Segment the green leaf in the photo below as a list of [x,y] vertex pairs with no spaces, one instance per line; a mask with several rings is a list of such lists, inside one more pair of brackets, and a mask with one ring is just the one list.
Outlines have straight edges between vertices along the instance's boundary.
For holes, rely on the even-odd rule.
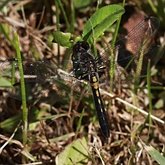
[[155,107],[156,109],[160,109],[163,108],[164,104],[164,99],[162,99],[164,98],[160,99],[155,103]]
[[66,147],[64,151],[57,156],[56,163],[58,165],[72,165],[74,164],[79,165],[83,165],[87,163],[88,159],[87,142],[85,138],[81,138],[83,139],[79,139],[75,141],[71,144]]
[[159,152],[154,148],[151,146],[149,146],[145,145],[144,147],[146,150],[155,161],[161,165],[164,165],[165,163],[165,157],[160,154],[160,152]]
[[88,40],[91,44],[94,38],[95,41],[99,36],[103,34],[105,30],[106,30],[112,26],[114,22],[118,20],[122,15],[124,12],[124,8],[120,5],[110,5],[103,7],[97,10],[91,17],[87,22],[84,28],[82,36],[84,40]]
[[10,132],[14,131],[14,130],[18,124],[21,120],[22,115],[20,114],[18,114],[5,120],[1,122],[0,123],[0,128],[6,131],[6,132]]
[[0,77],[0,87],[13,87],[10,81],[2,77]]
[[0,12],[2,10],[4,6],[5,6],[10,2],[15,0],[1,0],[0,3]]
[[53,38],[52,42],[58,43],[60,45],[66,47],[71,47],[72,43],[71,45],[71,33],[64,33],[60,31],[55,31],[53,34]]
[[91,0],[73,0],[75,8],[82,8],[87,6],[91,4],[90,3],[93,1]]

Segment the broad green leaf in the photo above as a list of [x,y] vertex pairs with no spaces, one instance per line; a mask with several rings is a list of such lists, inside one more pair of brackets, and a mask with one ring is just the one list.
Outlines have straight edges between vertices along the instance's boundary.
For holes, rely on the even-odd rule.
[[99,36],[103,34],[105,30],[106,30],[112,26],[114,22],[118,20],[122,15],[124,12],[124,8],[120,5],[110,5],[103,7],[97,10],[91,17],[87,22],[84,28],[82,36],[84,40],[88,40],[91,44],[94,38],[96,40]]
[[11,82],[6,79],[2,77],[0,77],[0,87],[13,87],[11,83]]
[[[0,129],[2,129],[6,131],[7,132],[12,132],[16,127],[21,120],[22,122],[22,112],[19,113],[14,116],[8,118],[1,122],[0,123]],[[41,109],[40,111],[37,109],[32,109],[32,111],[30,111],[29,116],[29,126],[30,130],[34,130],[32,128],[32,123],[33,125],[39,121],[39,119],[45,117],[45,115]]]
[[5,120],[1,122],[0,123],[0,128],[6,131],[7,132],[12,132],[16,127],[21,120],[21,116],[23,115],[20,114],[18,114]]
[[71,33],[64,33],[60,31],[55,31],[53,34],[53,38],[52,42],[58,43],[60,45],[66,47],[71,47]]
[[146,150],[150,155],[157,163],[161,165],[165,165],[165,157],[160,154],[160,152],[159,152],[154,148],[151,146],[149,146],[145,145],[144,147]]
[[82,8],[86,6],[90,5],[90,3],[94,0],[75,0],[73,1],[74,3],[75,8]]
[[71,144],[66,147],[64,151],[57,156],[56,163],[58,165],[72,165],[74,164],[79,165],[83,165],[87,163],[88,159],[87,142],[85,138],[81,138],[83,139],[79,139],[75,141]]

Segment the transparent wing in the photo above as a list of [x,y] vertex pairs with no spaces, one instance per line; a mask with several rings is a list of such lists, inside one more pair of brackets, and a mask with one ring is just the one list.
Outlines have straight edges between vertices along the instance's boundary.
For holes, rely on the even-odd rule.
[[[124,68],[125,68],[129,73],[131,69],[135,69],[136,67],[137,61],[139,58],[141,52],[143,51],[143,54],[146,55],[145,60],[150,59],[151,61],[155,61],[155,57],[154,59],[152,55],[153,53],[154,55],[156,50],[159,51],[158,47],[154,45],[154,38],[157,31],[159,27],[159,20],[155,17],[149,17],[142,19],[134,28],[129,31],[127,35],[120,37],[120,38],[116,43],[116,45],[114,49],[112,49],[111,44],[107,46],[101,54],[102,61],[104,61],[105,65],[111,65],[112,54],[113,52],[115,56],[113,60],[114,61],[120,66]],[[109,59],[107,61],[107,51],[109,55]],[[155,62],[152,63],[155,64]]]
[[[128,34],[117,41],[115,49],[117,57],[117,61],[120,66],[125,67],[130,63],[134,64],[131,60],[138,56],[138,54],[141,48],[146,50],[145,54],[152,43],[152,39],[158,29],[159,25],[159,21],[157,18],[153,17],[149,17],[140,21]],[[43,83],[48,81],[52,82],[53,81],[61,81],[61,80],[66,82],[70,81],[71,82],[76,82],[77,80],[73,78],[73,74],[68,74],[67,76],[62,74],[62,72],[59,72],[59,67],[50,60],[42,60],[44,61],[30,62],[24,62],[23,67],[24,65],[24,70],[25,78],[29,81],[27,82]],[[6,77],[12,77],[13,69],[14,66],[16,69],[14,75],[18,81],[19,77],[19,74],[17,66],[17,61],[9,60],[7,61],[0,61],[0,69],[1,75],[5,76]],[[107,53],[101,53],[101,57],[100,55],[95,61],[99,61],[97,67],[102,68],[106,68],[102,66],[104,65],[107,69],[108,68],[110,63],[107,59]],[[106,48],[104,52],[106,52],[108,48]],[[145,44],[145,47],[142,45]],[[72,61],[70,60],[69,64]],[[111,50],[110,46],[109,47]],[[107,76],[108,78],[108,73]]]
[[[51,97],[52,99],[53,95],[51,96],[49,95],[52,91],[55,95],[57,88],[57,91],[65,91],[70,91],[72,86],[78,82],[78,80],[74,78],[72,74],[64,71],[60,69],[50,60],[44,60],[42,61],[30,62],[24,61],[26,62],[23,62],[24,75],[25,81],[28,100],[33,100],[34,97],[38,99],[38,98],[42,97],[42,98],[47,95]],[[12,60],[4,61],[0,61],[0,75],[5,78],[12,82],[12,83],[14,87],[11,89],[9,89],[10,93],[9,96],[15,99],[20,100],[21,100],[20,89],[20,76],[17,63],[17,60],[16,60],[10,59]],[[55,97],[59,98],[57,96],[54,96]],[[77,91],[76,96],[78,93]],[[12,80],[15,79],[15,81]]]
[[[42,83],[46,81],[50,81],[54,79],[55,80],[60,78],[61,77],[65,80],[65,77],[60,73],[56,64],[55,64],[50,60],[42,60],[33,62],[27,61],[23,62],[24,76],[24,78],[35,82]],[[16,79],[20,79],[20,77],[17,64],[17,60],[13,59],[9,59],[9,60],[2,61],[1,59],[0,64],[0,72],[1,76],[9,78],[12,78],[12,76],[16,77]],[[73,76],[73,75],[68,73],[68,77],[66,77],[67,81],[68,80],[74,77]],[[14,70],[14,75],[12,75],[12,74]]]
[[125,42],[126,49],[132,53],[132,54],[137,55],[138,52],[142,46],[143,45],[147,43],[148,44],[147,47],[150,47],[149,42],[151,45],[151,42],[153,38],[159,27],[159,20],[157,18],[153,17],[147,17],[140,21],[132,30],[127,33],[129,34],[123,37],[121,37],[123,38],[116,43],[119,44],[123,45]]

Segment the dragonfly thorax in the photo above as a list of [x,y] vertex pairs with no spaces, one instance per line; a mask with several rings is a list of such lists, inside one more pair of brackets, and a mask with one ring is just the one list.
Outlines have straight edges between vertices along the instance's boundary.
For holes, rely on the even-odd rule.
[[80,79],[84,79],[88,81],[89,80],[89,76],[92,72],[93,73],[97,72],[97,67],[95,58],[92,56],[90,48],[88,43],[83,41],[80,41],[76,43],[73,48],[72,63],[73,61],[73,70],[76,78]]

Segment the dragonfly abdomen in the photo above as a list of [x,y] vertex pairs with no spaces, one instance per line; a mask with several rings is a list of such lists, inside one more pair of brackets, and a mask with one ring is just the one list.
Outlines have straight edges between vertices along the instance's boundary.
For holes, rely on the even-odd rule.
[[99,89],[99,82],[98,78],[97,73],[93,73],[89,76],[89,80],[91,85],[93,95],[94,103],[95,101],[95,106],[97,114],[99,121],[99,125],[100,123],[101,130],[104,136],[107,138],[109,137],[109,127],[108,123],[107,116],[102,100]]

